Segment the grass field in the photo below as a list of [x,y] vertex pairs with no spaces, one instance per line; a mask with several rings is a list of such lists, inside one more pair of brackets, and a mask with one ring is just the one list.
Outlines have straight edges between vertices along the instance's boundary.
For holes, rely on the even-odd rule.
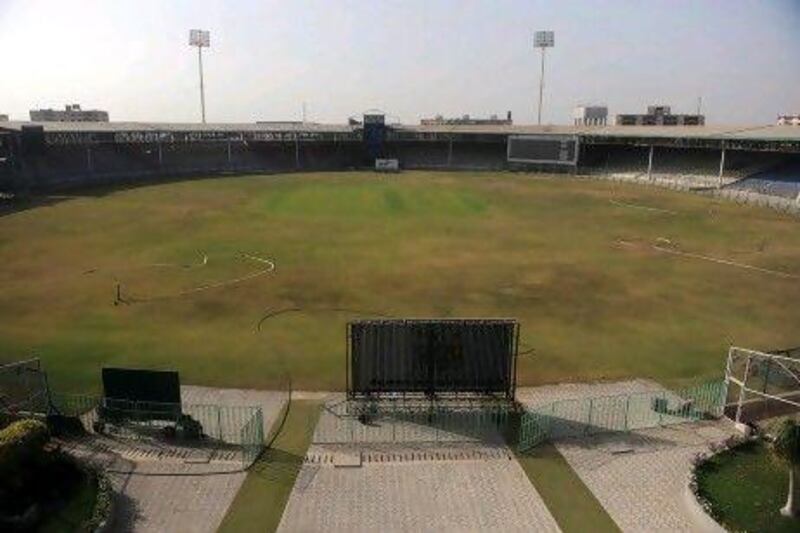
[[778,510],[785,505],[788,492],[788,467],[774,458],[766,446],[761,443],[749,443],[733,450],[724,452],[714,457],[698,470],[698,484],[701,494],[712,503],[717,519],[732,531],[755,531],[769,533],[796,532],[800,530],[800,519],[793,519],[781,516]]
[[[800,345],[800,280],[655,250],[651,245],[669,239],[668,248],[800,275],[800,222],[766,210],[722,203],[696,195],[607,182],[503,173],[405,173],[394,175],[344,173],[237,177],[187,181],[127,189],[100,191],[0,216],[0,360],[11,360],[35,354],[43,359],[54,387],[65,392],[97,389],[102,365],[128,365],[180,369],[184,383],[269,389],[290,374],[297,389],[340,389],[344,387],[345,322],[360,316],[508,316],[520,319],[523,349],[534,348],[533,354],[520,358],[519,379],[522,384],[643,376],[669,384],[720,376],[729,343],[759,348]],[[253,275],[244,281],[177,296],[181,291]],[[240,251],[275,262],[275,270],[257,275],[267,264],[240,255]],[[127,303],[113,305],[117,282]]]

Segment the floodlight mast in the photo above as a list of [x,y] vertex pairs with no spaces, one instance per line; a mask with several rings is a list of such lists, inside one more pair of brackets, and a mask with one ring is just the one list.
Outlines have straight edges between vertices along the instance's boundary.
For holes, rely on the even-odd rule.
[[554,31],[536,31],[534,34],[534,48],[539,48],[541,51],[541,66],[539,90],[538,115],[536,124],[541,125],[543,94],[545,67],[545,55],[546,49],[554,46]]
[[201,115],[202,123],[206,124],[204,86],[202,56],[202,49],[205,47],[210,47],[210,32],[205,30],[193,29],[190,32],[189,42],[190,46],[196,46],[198,50],[199,71],[200,85]]

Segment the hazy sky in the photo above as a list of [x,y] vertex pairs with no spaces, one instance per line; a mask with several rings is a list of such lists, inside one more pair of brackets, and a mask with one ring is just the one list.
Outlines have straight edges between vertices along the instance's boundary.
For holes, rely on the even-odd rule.
[[517,123],[534,122],[540,59],[532,48],[532,32],[538,28],[556,31],[556,47],[547,53],[544,122],[569,123],[572,107],[579,103],[605,103],[612,113],[641,111],[648,103],[671,103],[674,112],[694,112],[700,94],[709,123],[772,123],[779,112],[800,112],[800,0],[485,0],[360,0],[235,0],[105,0],[0,0],[0,113],[10,113],[12,119],[26,119],[32,107],[59,107],[72,102],[109,111],[113,120],[196,121],[199,116],[197,54],[188,44],[189,28],[210,29],[212,46],[204,55],[208,121],[241,121],[298,119],[303,100],[307,102],[309,120],[339,122],[375,107],[404,122],[417,121],[421,116],[501,113],[511,110]]

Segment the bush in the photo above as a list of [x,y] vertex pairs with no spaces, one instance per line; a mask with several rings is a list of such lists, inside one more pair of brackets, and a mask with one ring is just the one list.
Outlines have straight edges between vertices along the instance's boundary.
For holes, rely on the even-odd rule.
[[44,423],[34,420],[27,419],[12,423],[0,432],[0,479],[11,474],[16,470],[25,466],[29,461],[33,460],[42,453],[44,446],[49,439],[49,431]]
[[26,511],[31,504],[37,500],[36,494],[41,488],[36,486],[38,474],[50,461],[50,455],[45,452],[44,447],[50,437],[47,428],[42,422],[34,420],[21,420],[11,424],[0,432],[0,514],[20,514]]

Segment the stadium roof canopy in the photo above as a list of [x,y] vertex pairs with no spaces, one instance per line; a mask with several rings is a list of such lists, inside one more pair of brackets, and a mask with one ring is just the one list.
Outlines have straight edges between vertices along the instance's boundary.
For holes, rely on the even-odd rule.
[[139,122],[46,122],[11,121],[0,123],[0,130],[21,130],[23,126],[42,126],[45,132],[143,132],[252,132],[294,131],[303,132],[333,132],[348,133],[353,131],[353,127],[348,125],[290,122],[246,123],[209,123],[205,124],[195,123]]
[[772,141],[783,140],[800,142],[800,127],[794,126],[763,125],[757,126],[592,126],[550,125],[539,126],[533,125],[491,125],[423,126],[419,125],[407,126],[400,125],[394,129],[419,132],[440,133],[511,134],[523,135],[528,134],[581,135],[603,137],[658,137],[671,138],[746,139]]
[[[800,143],[800,127],[784,125],[729,126],[609,126],[535,125],[404,125],[388,125],[392,131],[404,134],[441,137],[456,134],[463,138],[472,135],[523,135],[527,134],[578,135],[601,143],[605,139],[612,140],[683,139],[687,140],[777,142]],[[264,133],[351,134],[360,129],[361,125],[289,122],[237,123],[207,123],[127,122],[44,122],[10,121],[0,123],[0,130],[19,131],[25,126],[42,126],[46,133],[108,134],[121,133],[187,133],[210,134],[240,133],[251,134]]]

